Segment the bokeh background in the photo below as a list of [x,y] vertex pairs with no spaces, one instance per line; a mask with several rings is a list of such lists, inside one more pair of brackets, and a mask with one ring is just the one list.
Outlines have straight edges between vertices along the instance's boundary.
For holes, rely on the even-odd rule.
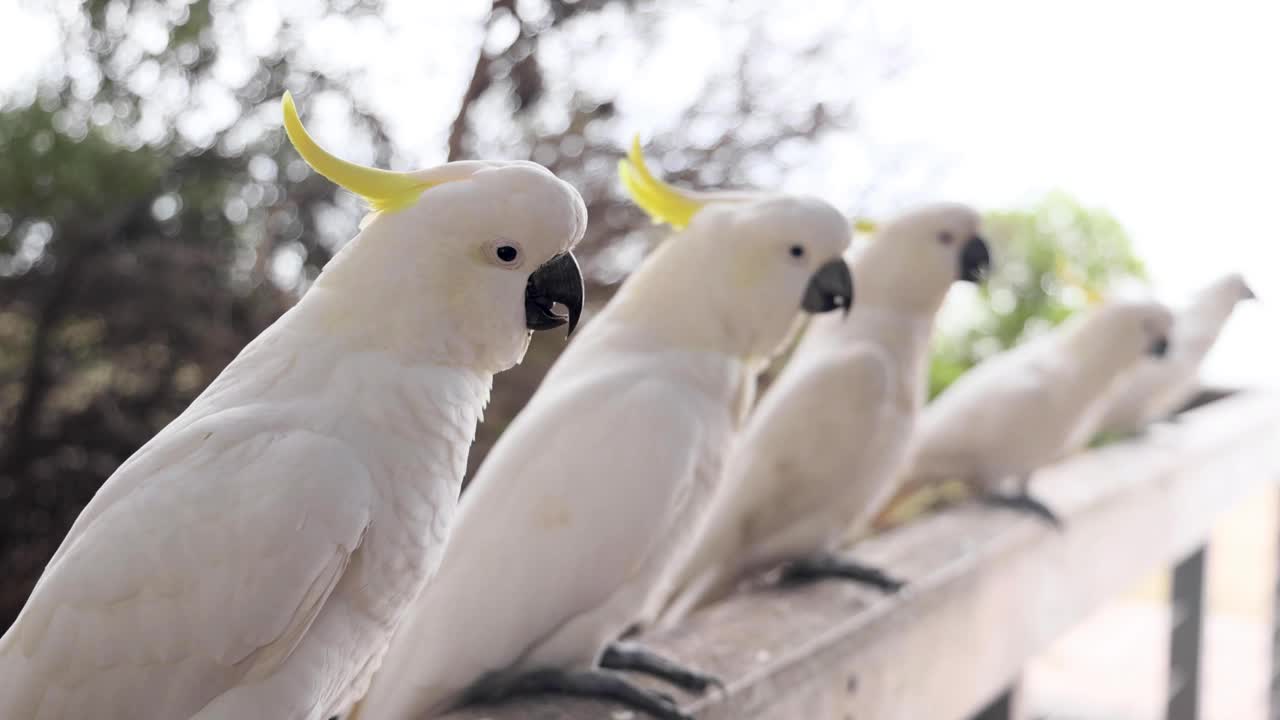
[[[132,0],[0,0],[0,630],[8,626],[72,520],[115,467],[191,401],[245,343],[293,303],[336,249],[356,232],[359,202],[307,171],[279,130],[279,96],[290,88],[321,143],[349,159],[402,170],[473,157],[532,158],[578,186],[588,203],[591,227],[582,248],[593,307],[598,307],[662,234],[622,197],[612,171],[633,132],[668,179],[698,188],[757,187],[818,194],[853,215],[879,217],[929,199],[971,202],[988,212],[988,231],[1005,261],[986,289],[959,288],[944,312],[931,381],[935,392],[978,359],[1062,320],[1096,292],[1131,292],[1144,285],[1174,303],[1221,271],[1243,270],[1264,303],[1241,307],[1205,368],[1211,383],[1235,386],[1274,384],[1280,352],[1273,298],[1280,298],[1275,171],[1280,165],[1279,4],[1265,0],[1198,3],[1019,0],[834,0],[782,3],[765,0]],[[521,366],[500,376],[471,460],[473,467],[532,391],[564,341],[543,333]]]

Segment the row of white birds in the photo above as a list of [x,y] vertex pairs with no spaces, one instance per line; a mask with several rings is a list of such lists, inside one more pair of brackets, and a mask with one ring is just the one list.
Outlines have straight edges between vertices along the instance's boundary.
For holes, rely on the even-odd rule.
[[[632,629],[669,625],[767,571],[801,582],[835,577],[893,590],[902,583],[888,570],[859,565],[848,550],[895,496],[945,479],[962,480],[992,502],[1058,523],[1051,509],[1027,492],[1032,472],[1082,448],[1099,429],[1133,430],[1173,410],[1195,387],[1196,368],[1237,301],[1253,296],[1238,275],[1213,283],[1178,316],[1154,300],[1111,300],[1089,308],[1047,335],[986,360],[925,407],[926,367],[935,318],[953,282],[980,282],[993,260],[975,210],[954,204],[917,208],[894,218],[852,252],[850,220],[822,200],[773,192],[697,193],[672,187],[650,174],[636,145],[620,166],[621,180],[638,205],[675,229],[573,341],[490,453],[459,504],[465,461],[495,374],[521,361],[533,330],[576,326],[584,288],[572,253],[588,221],[580,194],[546,169],[529,162],[458,162],[408,174],[376,170],[339,160],[309,138],[288,95],[284,98],[287,135],[312,169],[367,200],[372,214],[296,305],[248,346],[191,406],[119,468],[82,512],[0,646],[0,719],[201,718],[422,720],[470,703],[541,692],[607,697],[663,719],[687,718],[670,697],[633,684],[618,669],[645,671],[697,692],[716,679],[618,638]],[[775,384],[755,403],[757,375],[789,342],[806,313],[814,316]]]

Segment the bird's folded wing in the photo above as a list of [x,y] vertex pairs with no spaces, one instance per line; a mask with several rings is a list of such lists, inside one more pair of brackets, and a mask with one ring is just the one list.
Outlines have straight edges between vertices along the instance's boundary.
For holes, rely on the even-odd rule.
[[0,642],[0,716],[7,717],[166,717],[192,711],[236,683],[266,676],[289,656],[328,598],[370,523],[371,493],[368,472],[353,450],[331,438],[304,431],[258,427],[224,418],[191,424],[151,451],[151,461],[127,465],[109,481],[114,485],[109,507],[91,507],[93,516],[51,563],[15,625]]
[[[385,658],[356,714],[361,718],[410,717],[439,711],[479,678],[537,655],[564,627],[602,607],[633,578],[669,532],[683,496],[702,472],[709,421],[698,408],[700,394],[614,367],[591,381],[575,380],[544,387],[495,447],[463,496],[441,567],[399,627]],[[596,648],[583,647],[581,660],[586,663]]]
[[[809,513],[838,498],[844,484],[858,481],[847,461],[881,441],[877,412],[887,396],[889,372],[879,354],[859,351],[829,354],[789,367],[762,400],[739,443],[699,527],[695,540],[673,564],[671,582],[673,592],[664,602],[662,625],[670,624],[706,602],[718,599],[736,582],[742,556],[757,543],[767,543],[771,535],[785,531],[788,524],[804,522]],[[778,477],[772,473],[804,466],[805,477]],[[818,478],[829,480],[830,485],[813,481]]]

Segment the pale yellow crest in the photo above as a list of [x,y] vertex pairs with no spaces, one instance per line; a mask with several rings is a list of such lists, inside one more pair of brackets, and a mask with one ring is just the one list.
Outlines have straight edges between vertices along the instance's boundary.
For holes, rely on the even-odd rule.
[[1102,303],[1105,297],[1092,287],[1072,269],[1070,265],[1062,255],[1057,255],[1056,260],[1056,274],[1059,280],[1067,286],[1074,287],[1084,294],[1088,306],[1094,306]]
[[878,224],[874,221],[867,218],[859,217],[851,220],[852,229],[855,233],[872,234],[876,232],[878,228]]
[[638,135],[633,140],[627,158],[619,161],[618,170],[620,180],[634,202],[650,216],[654,223],[666,223],[676,229],[683,229],[700,209],[706,205],[706,201],[699,200],[655,177],[646,166]]
[[411,205],[428,188],[450,181],[450,179],[424,179],[420,173],[395,172],[358,165],[337,157],[320,147],[304,128],[291,94],[285,91],[282,102],[285,130],[293,146],[312,169],[341,187],[364,198],[375,211],[391,211]]

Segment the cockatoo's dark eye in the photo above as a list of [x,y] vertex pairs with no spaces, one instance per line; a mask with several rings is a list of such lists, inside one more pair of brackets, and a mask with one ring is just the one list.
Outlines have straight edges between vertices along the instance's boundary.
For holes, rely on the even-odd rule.
[[523,251],[519,242],[500,237],[487,243],[485,250],[489,262],[505,269],[515,269],[523,265]]
[[805,250],[802,246],[798,245],[792,245],[789,249],[789,253],[792,257],[796,258],[800,258],[804,256]]
[[953,235],[948,231],[942,231],[938,237],[938,241],[943,245],[950,245],[953,243],[954,239]]

